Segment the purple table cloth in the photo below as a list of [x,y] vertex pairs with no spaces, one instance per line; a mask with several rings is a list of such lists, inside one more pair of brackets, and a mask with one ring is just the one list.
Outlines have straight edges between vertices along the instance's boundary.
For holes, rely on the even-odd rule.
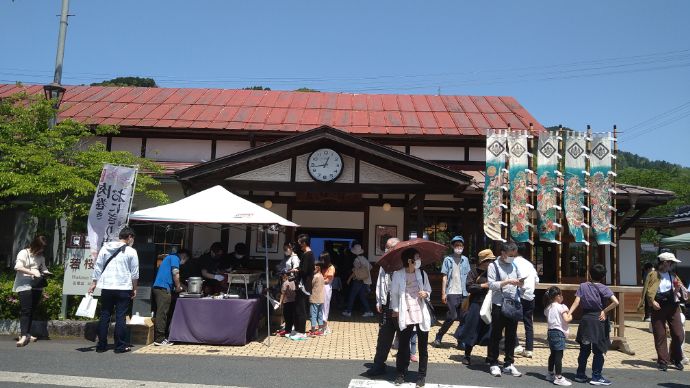
[[179,298],[177,300],[170,328],[169,340],[173,342],[199,343],[217,345],[244,345],[252,340],[258,324],[260,305],[260,299],[191,299]]

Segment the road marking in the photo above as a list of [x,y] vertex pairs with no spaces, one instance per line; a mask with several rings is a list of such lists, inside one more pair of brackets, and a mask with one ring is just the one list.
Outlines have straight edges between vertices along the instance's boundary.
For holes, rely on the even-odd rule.
[[[80,376],[62,375],[44,374],[24,372],[16,372],[0,371],[0,382],[9,382],[42,385],[74,386],[87,387],[94,387],[125,388],[136,387],[159,388],[196,388],[219,387],[228,387],[223,385],[210,385],[148,381],[100,378]],[[243,388],[234,386],[229,388]]]
[[[414,388],[416,383],[410,382],[396,386],[395,384],[389,381],[381,380],[375,380],[353,379],[349,384],[348,388],[388,388],[392,387],[409,388]],[[426,383],[424,388],[491,388],[489,387],[460,385],[437,384]]]

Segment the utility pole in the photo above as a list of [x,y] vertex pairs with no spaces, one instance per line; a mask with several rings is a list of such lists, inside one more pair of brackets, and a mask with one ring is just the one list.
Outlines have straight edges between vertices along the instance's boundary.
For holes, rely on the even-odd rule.
[[69,0],[62,0],[62,7],[60,19],[60,22],[57,51],[53,83],[60,85],[61,83],[62,73],[64,53],[65,42],[68,22],[69,13]]

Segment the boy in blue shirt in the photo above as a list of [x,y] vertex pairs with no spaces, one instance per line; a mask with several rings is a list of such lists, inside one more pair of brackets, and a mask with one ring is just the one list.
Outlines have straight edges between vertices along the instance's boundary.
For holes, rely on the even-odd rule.
[[172,253],[165,257],[158,269],[155,281],[153,285],[153,294],[156,304],[156,308],[154,332],[154,346],[169,346],[174,344],[166,339],[166,334],[167,328],[169,323],[172,297],[172,292],[181,292],[183,289],[180,282],[180,266],[186,262],[190,256],[188,250],[182,249],[176,253]]

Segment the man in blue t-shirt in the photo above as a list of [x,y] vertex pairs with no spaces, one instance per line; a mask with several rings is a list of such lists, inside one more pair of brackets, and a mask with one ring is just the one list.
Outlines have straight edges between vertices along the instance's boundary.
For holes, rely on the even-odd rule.
[[156,304],[156,308],[154,332],[154,346],[168,346],[174,344],[166,339],[166,333],[170,316],[172,296],[172,292],[179,292],[183,290],[180,281],[180,266],[186,262],[190,256],[187,250],[181,249],[176,253],[172,253],[165,257],[158,269],[155,281],[153,285],[153,294]]

